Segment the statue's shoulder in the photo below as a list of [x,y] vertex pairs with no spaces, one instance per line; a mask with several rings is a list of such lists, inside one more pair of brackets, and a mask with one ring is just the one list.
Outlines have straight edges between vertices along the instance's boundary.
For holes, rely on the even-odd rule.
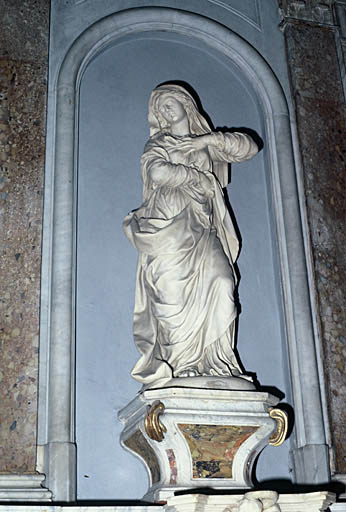
[[161,133],[162,134],[157,134],[149,138],[144,147],[144,153],[145,153],[154,149],[160,148],[164,148],[166,135]]

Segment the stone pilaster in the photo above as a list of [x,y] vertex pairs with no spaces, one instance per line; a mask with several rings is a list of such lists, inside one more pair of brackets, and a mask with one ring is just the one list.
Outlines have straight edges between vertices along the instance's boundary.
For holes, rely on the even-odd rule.
[[10,1],[0,0],[0,198],[1,214],[0,237],[2,242],[0,275],[1,289],[1,299],[0,348],[1,352],[0,385],[1,417],[0,440],[0,473],[27,474],[21,483],[13,478],[10,483],[4,476],[0,482],[0,494],[3,499],[2,489],[9,488],[11,496],[14,488],[30,487],[28,483],[40,488],[41,476],[32,483],[28,475],[35,473],[36,448],[39,312],[43,179],[44,173],[46,81],[48,60],[49,4],[46,0]]
[[[344,369],[346,365],[346,203],[345,199],[346,181],[346,115],[342,76],[343,69],[340,65],[340,54],[337,37],[340,31],[343,39],[346,35],[345,2],[306,0],[280,0],[279,5],[286,42],[288,64],[301,160],[314,274],[313,295],[316,305],[317,316],[316,320],[320,333],[321,349],[326,380],[327,402],[330,426],[331,458],[331,469],[333,475],[346,474],[346,439],[344,430],[346,422]],[[336,11],[340,22],[340,30],[335,20]]]

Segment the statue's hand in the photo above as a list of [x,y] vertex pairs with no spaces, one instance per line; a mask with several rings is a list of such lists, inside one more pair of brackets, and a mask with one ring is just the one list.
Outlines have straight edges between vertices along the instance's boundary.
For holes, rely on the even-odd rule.
[[189,137],[184,137],[177,143],[176,148],[180,151],[185,152],[183,153],[188,154],[194,151],[199,151],[205,149],[209,145],[214,144],[214,138],[212,134],[206,134],[201,136]]

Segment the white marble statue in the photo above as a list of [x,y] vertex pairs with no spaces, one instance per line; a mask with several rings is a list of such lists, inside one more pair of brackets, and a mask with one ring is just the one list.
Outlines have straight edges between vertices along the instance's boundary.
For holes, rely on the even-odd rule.
[[280,507],[277,502],[279,497],[277,492],[273,491],[261,490],[263,491],[251,491],[246,493],[240,502],[230,507],[227,507],[224,512],[280,512]]
[[246,161],[255,155],[259,148],[247,134],[213,132],[205,119],[199,112],[193,97],[182,86],[167,84],[155,89],[151,95],[149,107],[150,138],[146,144],[142,158],[143,204],[127,216],[124,222],[124,231],[139,253],[134,319],[134,339],[141,356],[132,371],[132,376],[147,388],[165,385],[171,378],[202,377],[240,377],[242,372],[234,352],[234,324],[237,313],[234,298],[236,279],[233,265],[237,257],[239,244],[221,189],[227,185],[228,163]]

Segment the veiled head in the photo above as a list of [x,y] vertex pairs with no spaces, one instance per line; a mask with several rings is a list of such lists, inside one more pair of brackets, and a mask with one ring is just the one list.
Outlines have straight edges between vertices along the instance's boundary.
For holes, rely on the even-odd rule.
[[170,127],[171,126],[180,122],[187,118],[187,114],[183,104],[174,97],[170,95],[165,94],[160,96],[158,103],[158,109],[160,114]]
[[197,105],[193,97],[181,86],[174,84],[166,84],[156,88],[152,93],[149,104],[149,113],[148,118],[150,126],[150,137],[159,133],[170,132],[170,128],[171,124],[169,114],[165,115],[164,105],[168,105],[170,99],[172,104],[177,103],[182,106],[188,118],[190,133],[193,135],[201,135],[205,133],[209,133],[211,130],[205,118],[199,113]]

